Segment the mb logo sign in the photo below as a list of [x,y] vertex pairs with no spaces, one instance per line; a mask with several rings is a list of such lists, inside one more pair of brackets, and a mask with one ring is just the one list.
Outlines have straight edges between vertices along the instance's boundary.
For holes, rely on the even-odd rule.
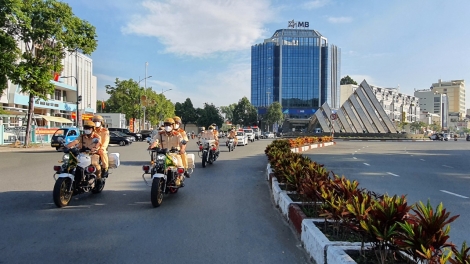
[[293,20],[289,21],[288,22],[288,28],[309,28],[309,22],[296,22]]

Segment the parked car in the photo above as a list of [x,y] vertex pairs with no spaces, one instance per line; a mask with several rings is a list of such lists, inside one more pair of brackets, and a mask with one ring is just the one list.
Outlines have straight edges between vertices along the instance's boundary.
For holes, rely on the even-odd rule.
[[123,137],[127,138],[130,144],[135,141],[135,138],[133,136],[125,134],[125,133],[118,131],[110,131],[110,135],[113,134],[115,136],[119,137]]
[[146,139],[147,137],[151,137],[153,132],[153,130],[142,130],[138,132],[141,134],[142,141]]
[[[59,151],[66,145],[76,139],[81,135],[81,133],[79,129],[75,127],[69,127],[65,128],[61,128],[57,130],[56,131],[53,135],[51,139],[51,147],[56,148],[57,151]],[[62,140],[59,139],[61,138]]]
[[236,145],[242,145],[244,146],[248,144],[248,138],[246,134],[242,131],[237,131],[237,136],[238,144]]
[[109,131],[119,131],[125,133],[125,134],[133,136],[135,139],[135,141],[142,141],[142,137],[141,133],[134,133],[129,130],[130,129],[124,128],[108,128]]
[[275,138],[275,136],[273,132],[265,132],[264,137],[265,138],[269,138],[267,139],[271,138]]
[[432,140],[449,141],[450,139],[450,134],[446,133],[434,133],[436,134],[432,134],[429,138]]
[[131,142],[129,138],[130,136],[124,134],[118,133],[116,132],[118,131],[110,131],[110,144],[118,144],[121,146],[131,145]]

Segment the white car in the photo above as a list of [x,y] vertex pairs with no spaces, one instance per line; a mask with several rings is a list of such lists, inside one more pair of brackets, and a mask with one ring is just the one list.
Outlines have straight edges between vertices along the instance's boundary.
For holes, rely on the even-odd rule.
[[265,134],[264,138],[275,138],[275,136],[273,132],[265,132]]
[[248,144],[248,138],[246,134],[242,131],[237,131],[237,138],[238,142],[237,145],[242,145],[244,146]]
[[255,140],[255,136],[253,130],[254,129],[243,129],[243,130],[247,136],[249,141],[254,142]]

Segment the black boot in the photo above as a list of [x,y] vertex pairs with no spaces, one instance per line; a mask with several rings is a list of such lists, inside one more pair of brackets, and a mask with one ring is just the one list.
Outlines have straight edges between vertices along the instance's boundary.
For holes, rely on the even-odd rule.
[[101,176],[101,177],[106,178],[108,178],[109,175],[108,170],[104,169],[102,169]]
[[186,178],[190,178],[190,174],[186,171],[185,170],[184,174]]

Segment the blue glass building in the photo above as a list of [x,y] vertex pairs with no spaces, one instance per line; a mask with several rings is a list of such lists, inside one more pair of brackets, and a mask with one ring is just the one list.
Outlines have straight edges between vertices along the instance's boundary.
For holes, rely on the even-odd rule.
[[252,46],[251,53],[251,103],[257,108],[260,114],[265,113],[267,107],[273,102],[280,102],[287,118],[310,118],[320,106],[326,102],[333,108],[339,108],[340,68],[340,49],[333,45],[329,45],[327,39],[315,30],[299,29],[278,29],[271,38],[267,39],[263,43]]

